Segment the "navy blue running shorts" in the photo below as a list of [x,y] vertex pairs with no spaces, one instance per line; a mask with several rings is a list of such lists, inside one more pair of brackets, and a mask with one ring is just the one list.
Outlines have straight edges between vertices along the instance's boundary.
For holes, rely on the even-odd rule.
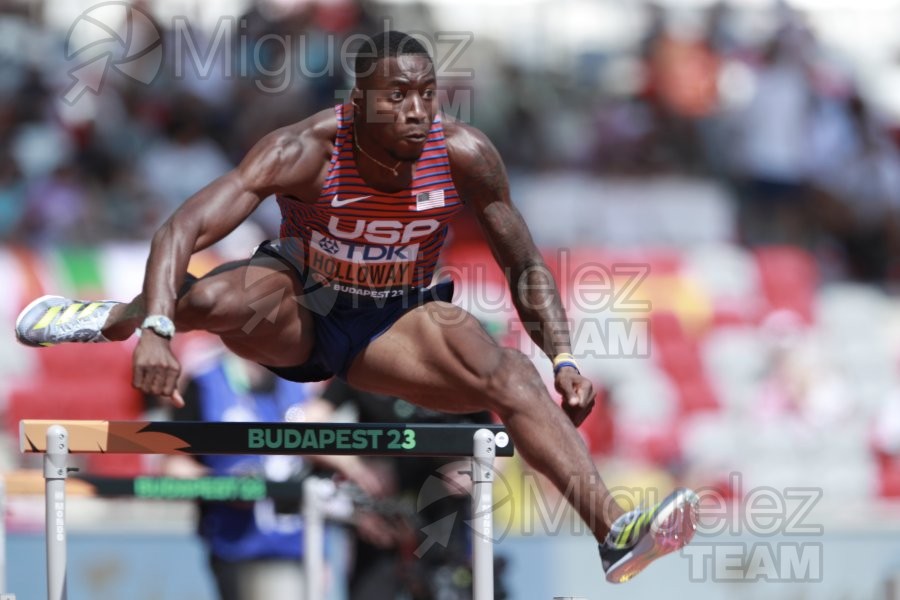
[[336,376],[345,379],[354,358],[376,338],[387,330],[406,313],[415,308],[436,300],[451,302],[453,294],[453,281],[445,281],[428,288],[411,288],[400,295],[386,298],[375,298],[344,292],[338,292],[329,287],[309,282],[302,266],[295,264],[277,242],[266,241],[255,250],[254,257],[267,256],[276,258],[292,270],[304,285],[304,293],[297,299],[299,303],[309,309],[315,324],[315,338],[312,353],[308,361],[303,364],[291,367],[275,367],[263,365],[278,376],[291,381],[304,382],[321,381]]

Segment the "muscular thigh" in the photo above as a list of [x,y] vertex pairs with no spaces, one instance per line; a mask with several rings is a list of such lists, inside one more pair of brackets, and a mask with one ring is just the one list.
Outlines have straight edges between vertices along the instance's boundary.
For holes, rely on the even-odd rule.
[[386,332],[369,345],[354,361],[348,373],[348,379],[351,384],[362,389],[404,398],[426,407],[446,412],[471,412],[485,409],[482,397],[484,376],[494,370],[501,360],[503,352],[473,317],[458,307],[444,302],[433,302],[408,312]]
[[176,311],[176,325],[179,330],[201,329],[219,335],[230,348],[245,358],[272,366],[292,366],[306,362],[314,342],[314,324],[308,310],[296,301],[302,293],[302,285],[292,270],[276,259],[269,257],[258,257],[251,260],[233,262],[222,265],[191,284],[179,299]]

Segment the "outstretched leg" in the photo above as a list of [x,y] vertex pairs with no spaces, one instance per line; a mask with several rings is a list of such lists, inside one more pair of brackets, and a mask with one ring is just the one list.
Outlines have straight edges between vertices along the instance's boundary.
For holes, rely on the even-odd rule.
[[371,343],[355,360],[348,374],[350,383],[363,389],[401,397],[426,407],[445,412],[468,412],[491,410],[497,414],[509,431],[518,451],[529,464],[548,478],[567,498],[601,543],[605,539],[612,522],[623,514],[623,510],[609,494],[581,437],[569,419],[553,400],[531,362],[520,352],[498,347],[475,319],[457,307],[445,303],[433,302],[409,312],[384,334]]
[[425,407],[448,412],[494,411],[507,427],[520,453],[529,464],[547,477],[570,502],[593,532],[600,545],[600,556],[607,581],[617,583],[628,581],[654,560],[679,549],[692,539],[696,527],[698,498],[691,490],[678,489],[658,504],[624,513],[599,476],[587,449],[570,420],[550,396],[534,366],[519,352],[498,347],[473,317],[453,305],[435,302],[420,307],[406,314],[356,358],[348,374],[351,383],[363,389],[406,398]]

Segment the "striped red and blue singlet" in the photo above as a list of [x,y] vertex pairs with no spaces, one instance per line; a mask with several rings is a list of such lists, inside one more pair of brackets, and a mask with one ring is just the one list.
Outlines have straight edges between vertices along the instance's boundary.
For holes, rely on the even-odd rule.
[[347,105],[337,105],[338,126],[329,172],[317,201],[311,205],[282,195],[277,198],[282,214],[281,237],[299,239],[302,243],[305,266],[311,279],[318,282],[326,282],[337,291],[375,297],[389,297],[411,287],[427,287],[431,282],[441,248],[447,233],[449,221],[462,207],[452,181],[442,122],[439,115],[435,118],[421,155],[415,165],[411,185],[405,190],[389,193],[373,189],[359,176],[353,156],[352,109]]

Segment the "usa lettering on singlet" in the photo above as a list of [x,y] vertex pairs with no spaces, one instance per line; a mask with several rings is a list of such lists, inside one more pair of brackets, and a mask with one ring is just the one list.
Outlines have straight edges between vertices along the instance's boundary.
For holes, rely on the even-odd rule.
[[452,182],[442,123],[439,114],[433,122],[422,153],[415,165],[412,182],[407,189],[393,193],[379,191],[367,185],[358,173],[353,156],[352,106],[336,105],[338,125],[329,171],[321,192],[316,202],[311,205],[283,195],[277,198],[282,214],[281,237],[302,240],[303,262],[311,280],[328,285],[341,292],[376,297],[386,297],[412,287],[427,287],[431,282],[441,247],[447,234],[449,221],[462,206]]

